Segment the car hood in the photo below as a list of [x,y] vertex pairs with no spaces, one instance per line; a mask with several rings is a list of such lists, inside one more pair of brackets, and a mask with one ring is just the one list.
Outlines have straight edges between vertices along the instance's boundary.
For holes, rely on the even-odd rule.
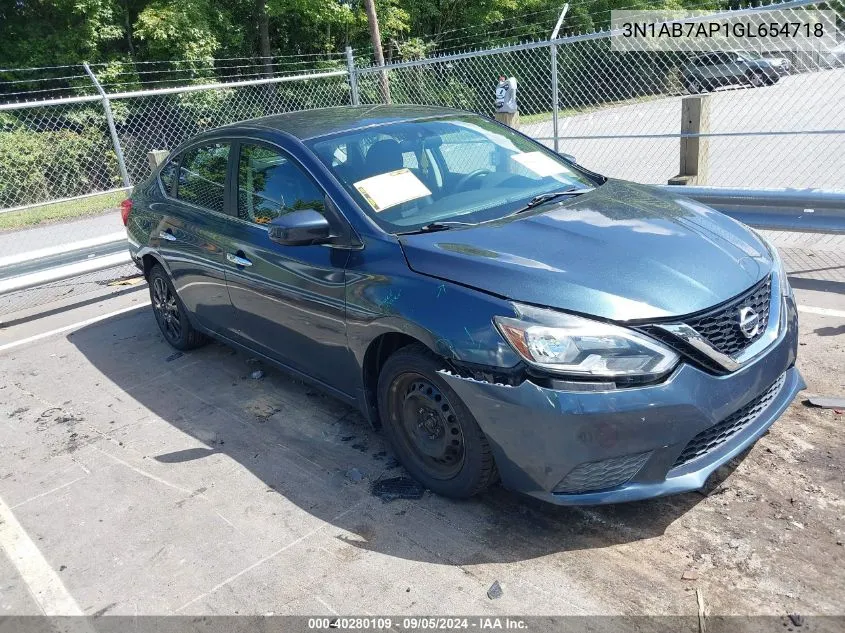
[[733,297],[763,278],[772,268],[771,256],[762,241],[747,227],[710,208],[673,192],[611,179],[596,190],[545,210],[470,228],[399,236],[410,268],[416,272],[454,282],[516,301],[622,321],[662,318],[698,312]]

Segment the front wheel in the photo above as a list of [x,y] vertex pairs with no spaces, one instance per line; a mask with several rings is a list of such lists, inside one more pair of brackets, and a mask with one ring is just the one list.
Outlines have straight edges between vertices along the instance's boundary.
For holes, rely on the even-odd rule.
[[761,87],[767,84],[767,78],[760,73],[756,72],[751,72],[747,77],[748,81],[752,87]]
[[696,94],[704,92],[704,87],[703,83],[696,78],[688,78],[686,81],[686,87],[687,91],[691,94]]
[[458,396],[437,373],[443,366],[439,358],[422,345],[412,345],[399,350],[388,359],[380,372],[378,384],[378,408],[385,432],[399,459],[413,477],[429,489],[444,496],[456,498],[468,498],[482,491],[496,481],[498,476],[489,443],[471,413]]
[[186,310],[166,272],[160,264],[156,264],[150,272],[148,280],[151,301],[155,317],[162,334],[169,344],[175,348],[184,351],[198,347],[207,342],[207,338],[201,333],[193,328],[188,319]]

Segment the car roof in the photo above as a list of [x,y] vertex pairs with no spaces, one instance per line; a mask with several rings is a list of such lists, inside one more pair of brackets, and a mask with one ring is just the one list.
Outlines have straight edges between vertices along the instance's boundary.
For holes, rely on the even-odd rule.
[[303,141],[342,132],[391,123],[458,115],[466,115],[470,113],[450,108],[415,105],[367,105],[334,107],[292,112],[243,121],[208,132],[212,133],[224,130],[236,132],[240,129],[260,127],[285,132]]

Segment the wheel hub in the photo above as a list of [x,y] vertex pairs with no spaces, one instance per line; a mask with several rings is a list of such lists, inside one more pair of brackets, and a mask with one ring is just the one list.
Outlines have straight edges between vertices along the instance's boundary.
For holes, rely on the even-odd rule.
[[403,427],[410,446],[427,465],[445,477],[459,470],[463,460],[464,447],[462,433],[452,406],[436,386],[424,378],[407,382],[401,404]]
[[175,296],[162,278],[155,278],[153,284],[152,301],[154,310],[159,321],[166,336],[172,340],[178,339],[181,333],[181,320]]

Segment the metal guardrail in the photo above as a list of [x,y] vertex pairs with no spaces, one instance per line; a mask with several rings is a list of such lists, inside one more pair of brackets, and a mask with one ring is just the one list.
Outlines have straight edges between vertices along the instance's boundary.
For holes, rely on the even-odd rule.
[[814,190],[778,190],[768,189],[758,190],[712,187],[675,186],[667,185],[660,187],[683,194],[751,226],[763,229],[845,233],[845,193]]
[[131,259],[126,246],[127,242],[125,234],[115,233],[71,245],[73,248],[48,248],[8,257],[0,258],[0,295],[21,291],[130,263]]
[[[792,231],[845,233],[845,193],[810,190],[754,190],[708,187],[688,187],[664,185],[660,189],[689,197],[756,228]],[[0,259],[0,295],[27,289],[128,263],[130,259],[126,246],[126,236],[120,232],[90,240],[90,244],[77,243],[72,250],[46,249]]]

